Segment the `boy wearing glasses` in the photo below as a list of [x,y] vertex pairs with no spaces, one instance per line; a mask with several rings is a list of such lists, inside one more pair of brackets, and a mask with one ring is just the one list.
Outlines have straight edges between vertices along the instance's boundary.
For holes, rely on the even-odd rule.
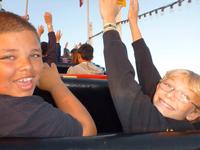
[[129,15],[128,15],[133,41],[133,46],[135,55],[137,71],[140,85],[134,80],[135,74],[134,70],[128,59],[125,45],[121,41],[119,34],[116,30],[116,25],[115,18],[120,10],[116,3],[116,0],[100,0],[100,10],[104,25],[104,33],[103,37],[104,43],[104,52],[109,84],[109,86],[114,103],[123,127],[124,132],[136,132],[159,131],[177,131],[194,130],[195,128],[192,122],[194,122],[199,118],[200,114],[199,108],[200,104],[200,76],[190,71],[181,69],[169,71],[162,80],[152,61],[151,55],[142,37],[137,23],[138,13],[138,0],[130,0]]

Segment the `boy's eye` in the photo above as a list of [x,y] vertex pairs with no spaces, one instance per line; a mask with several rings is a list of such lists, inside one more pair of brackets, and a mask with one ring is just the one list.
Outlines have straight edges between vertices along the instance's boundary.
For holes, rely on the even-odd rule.
[[166,86],[166,88],[170,88],[171,90],[172,87],[169,83],[163,82],[164,86]]
[[41,54],[32,54],[31,57],[37,58],[41,57]]
[[167,92],[172,91],[174,89],[169,83],[165,82],[161,82],[160,85],[161,89],[162,89]]
[[10,60],[14,60],[15,58],[16,57],[11,55],[9,56],[4,56],[0,58],[0,59],[4,60],[8,60],[6,59]]
[[190,102],[190,99],[188,95],[187,95],[182,91],[177,90],[176,89],[175,94],[176,99],[183,103],[188,104],[186,103]]

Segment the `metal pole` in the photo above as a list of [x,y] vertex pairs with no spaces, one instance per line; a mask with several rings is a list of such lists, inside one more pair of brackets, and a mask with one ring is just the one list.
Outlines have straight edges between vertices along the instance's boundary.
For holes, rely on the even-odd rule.
[[89,19],[90,21],[89,16],[89,0],[87,0],[87,37],[89,44],[90,42],[89,38],[90,36],[90,26]]
[[26,5],[25,12],[25,16],[28,16],[28,0],[26,0]]

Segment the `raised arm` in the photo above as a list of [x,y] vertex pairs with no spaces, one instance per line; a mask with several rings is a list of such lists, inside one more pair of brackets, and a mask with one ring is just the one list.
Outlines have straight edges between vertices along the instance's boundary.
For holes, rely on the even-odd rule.
[[56,48],[57,58],[57,62],[61,62],[61,59],[60,61],[61,57],[61,49],[60,40],[62,36],[62,34],[60,30],[58,30],[55,35],[56,35]]
[[[144,99],[146,99],[145,104],[150,102],[146,96],[142,93],[139,85],[135,80],[135,73],[133,67],[128,59],[126,48],[122,42],[119,34],[116,30],[114,26],[115,26],[115,18],[120,9],[117,5],[117,0],[100,0],[100,10],[102,18],[104,25],[104,32],[103,36],[104,46],[104,54],[109,87],[115,107],[122,125],[124,132],[132,132],[139,128],[138,125],[140,121],[137,117],[143,117],[143,113],[140,112],[146,108],[140,103],[144,103]],[[110,27],[106,25],[111,24]]]
[[61,79],[59,74],[57,70],[57,68],[55,64],[52,64],[50,67],[46,64],[44,64],[44,68],[42,73],[41,74],[40,80],[38,86],[41,89],[49,91],[53,97],[58,108],[62,111],[68,114],[69,114],[80,122],[82,126],[83,130],[83,136],[97,135],[96,134],[96,127],[93,120],[88,112],[85,108],[80,102],[70,91],[65,85]]
[[142,38],[142,36],[139,29],[138,24],[138,15],[139,7],[138,0],[130,0],[129,10],[128,14],[129,24],[132,36],[132,38],[133,42],[138,40]]
[[44,26],[43,25],[39,25],[37,31],[37,32],[39,36],[40,38],[41,36],[44,32]]
[[133,41],[132,45],[134,49],[135,59],[136,63],[136,67],[139,81],[141,86],[144,93],[148,95],[152,98],[156,89],[157,84],[161,78],[158,71],[153,63],[152,58],[150,52],[143,39],[138,25],[138,13],[139,7],[138,0],[130,0],[129,13],[128,12],[129,23]]
[[48,29],[48,37],[49,41],[48,42],[48,46],[46,62],[50,65],[52,63],[57,63],[57,59],[56,46],[56,38],[55,33],[53,29],[53,18],[51,13],[49,12],[45,12],[44,17],[44,19]]

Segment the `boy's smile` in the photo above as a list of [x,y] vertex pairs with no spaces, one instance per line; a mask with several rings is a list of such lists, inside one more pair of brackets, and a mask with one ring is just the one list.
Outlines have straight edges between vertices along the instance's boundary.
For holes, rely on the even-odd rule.
[[20,88],[23,90],[31,90],[33,87],[32,79],[34,78],[30,77],[26,77],[28,78],[23,78],[19,80],[16,81],[16,83],[19,87]]
[[35,34],[36,33],[30,32],[32,31],[24,30],[26,31],[16,32],[9,32],[1,34],[0,35],[0,42],[1,40],[0,49],[0,71],[1,69],[0,78],[0,94],[5,94],[7,95],[20,97],[23,96],[28,96],[32,95],[35,87],[39,79],[39,75],[42,69],[43,65],[41,54],[40,44]]
[[162,107],[163,109],[167,109],[171,111],[175,111],[175,109],[172,105],[168,103],[168,101],[161,98],[159,100],[159,107]]

